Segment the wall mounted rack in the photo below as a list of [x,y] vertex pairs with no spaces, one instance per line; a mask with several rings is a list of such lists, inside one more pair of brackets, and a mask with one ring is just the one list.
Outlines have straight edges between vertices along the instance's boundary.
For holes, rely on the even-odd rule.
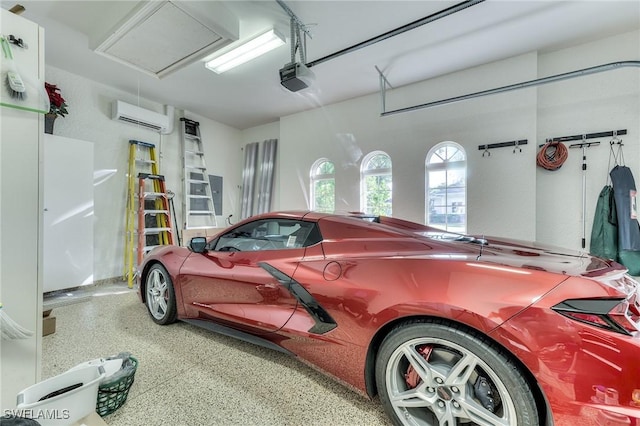
[[[576,135],[548,138],[545,140],[548,142],[552,141],[557,142],[566,142],[582,140],[606,138],[607,137],[615,138],[619,136],[627,134],[627,129],[622,129],[620,130],[608,131],[577,135]],[[599,142],[583,142],[585,143],[573,144],[569,147],[582,147],[583,145],[587,147],[594,146],[599,144]],[[539,147],[545,146],[544,144],[540,144]]]
[[594,133],[577,135],[557,137],[550,138],[549,140],[563,142],[582,140],[603,138],[608,137],[613,137],[617,136],[626,135],[628,130],[623,129],[619,130],[603,132]]
[[[525,140],[519,140],[504,142],[490,144],[480,145],[478,147],[479,150],[484,151],[482,155],[484,157],[485,154],[491,155],[489,151],[491,149],[507,147],[514,147],[514,154],[518,148],[522,145],[528,144],[528,140],[524,139]],[[521,153],[521,147],[520,150]]]

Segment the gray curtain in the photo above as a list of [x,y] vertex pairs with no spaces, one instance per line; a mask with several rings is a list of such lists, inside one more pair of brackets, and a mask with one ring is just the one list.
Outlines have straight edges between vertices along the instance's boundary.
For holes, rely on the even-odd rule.
[[265,213],[271,211],[271,206],[274,177],[274,172],[277,144],[277,139],[270,139],[262,142],[262,160],[260,170],[259,183],[257,197],[258,200],[256,214]]
[[259,142],[255,142],[246,145],[244,149],[245,153],[243,172],[242,194],[241,205],[241,219],[244,219],[252,215],[254,196],[253,196],[255,185],[258,156]]
[[269,212],[272,206],[272,198],[274,179],[274,173],[277,148],[277,139],[266,140],[261,143],[256,142],[245,145],[245,155],[243,173],[242,200],[241,201],[241,219],[254,215]]

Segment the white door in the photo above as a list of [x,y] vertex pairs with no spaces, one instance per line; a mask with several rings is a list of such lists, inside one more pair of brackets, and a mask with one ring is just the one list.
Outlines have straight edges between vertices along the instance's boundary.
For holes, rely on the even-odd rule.
[[44,139],[44,212],[43,247],[44,293],[93,283],[93,143],[49,134]]
[[[9,409],[16,407],[16,394],[40,380],[42,337],[42,259],[41,255],[42,199],[41,185],[43,176],[41,164],[42,130],[42,115],[26,110],[1,106],[0,114],[0,301],[3,305],[2,312],[23,327],[34,332],[30,338],[16,340],[0,340],[0,408]],[[24,40],[29,49],[12,49],[14,61],[24,82],[35,81],[44,77],[44,34],[42,28],[22,17],[0,8],[0,28],[4,37],[12,34]],[[4,78],[0,85],[0,102],[4,102],[8,93]],[[0,69],[8,63],[0,53]],[[20,106],[22,101],[14,99],[9,104]],[[27,100],[33,97],[29,93]],[[29,107],[25,100],[24,106]]]

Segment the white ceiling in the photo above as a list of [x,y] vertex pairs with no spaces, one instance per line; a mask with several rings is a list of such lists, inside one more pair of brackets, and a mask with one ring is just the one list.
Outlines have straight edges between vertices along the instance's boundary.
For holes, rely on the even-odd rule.
[[[292,93],[280,87],[278,70],[291,59],[289,46],[283,46],[259,58],[220,75],[214,74],[197,61],[161,79],[140,72],[93,52],[90,47],[96,39],[103,37],[138,5],[138,1],[42,1],[20,0],[26,9],[22,16],[45,27],[46,57],[47,64],[154,101],[190,111],[240,129],[276,121],[279,117],[379,91],[379,79],[375,66],[381,69],[395,88],[403,85],[535,50],[548,51],[640,28],[640,1],[501,1],[489,0],[452,15],[376,44],[312,67],[317,79],[310,93]],[[307,63],[454,5],[456,1],[315,1],[285,0],[286,5],[311,29],[312,39],[307,40]],[[273,27],[289,37],[289,17],[276,1],[224,1],[224,6],[239,18],[241,39]],[[7,10],[17,1],[0,0],[1,6]]]

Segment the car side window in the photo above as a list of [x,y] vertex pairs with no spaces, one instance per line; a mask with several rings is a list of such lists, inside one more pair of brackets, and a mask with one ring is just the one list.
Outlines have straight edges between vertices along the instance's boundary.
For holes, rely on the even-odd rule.
[[317,226],[314,222],[310,222],[288,219],[261,219],[238,227],[221,236],[215,244],[214,251],[253,251],[276,250],[292,249],[306,247],[322,240]]

